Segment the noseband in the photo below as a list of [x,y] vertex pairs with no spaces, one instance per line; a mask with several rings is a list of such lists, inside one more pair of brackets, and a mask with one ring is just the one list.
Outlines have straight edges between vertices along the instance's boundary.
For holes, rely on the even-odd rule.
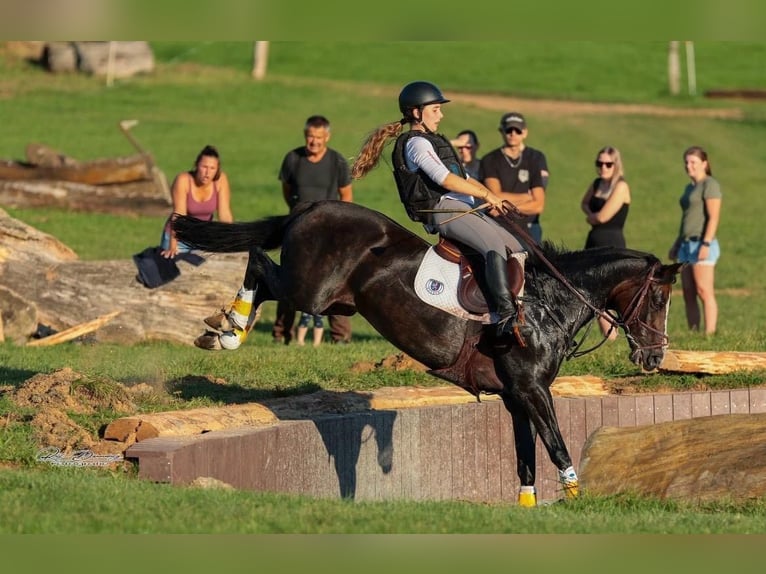
[[[567,282],[565,283],[593,313],[592,319],[598,317],[604,318],[614,328],[622,328],[633,350],[639,351],[666,347],[668,343],[668,337],[666,333],[657,329],[640,319],[639,314],[647,296],[653,286],[660,281],[653,275],[662,264],[658,262],[654,264],[647,273],[643,283],[633,296],[630,302],[621,313],[621,318],[615,317],[606,311],[596,307],[588,301],[572,286]],[[594,321],[591,320],[584,334],[579,343],[574,344],[572,349],[566,358],[570,359],[579,357],[594,351],[606,342],[608,334],[603,336],[602,340],[594,346],[584,350],[579,350],[586,337]],[[641,346],[631,332],[631,327],[635,328],[636,326],[641,327],[660,336],[660,342]]]
[[[619,320],[613,317],[604,311],[600,311],[601,316],[606,316],[611,323],[616,326],[622,327],[628,339],[632,344],[631,346],[636,350],[641,351],[648,349],[661,348],[666,347],[668,343],[668,337],[665,332],[654,328],[644,321],[640,319],[639,313],[651,288],[660,281],[653,275],[662,263],[655,263],[647,274],[643,284],[636,292],[631,301],[622,314],[623,318]],[[645,345],[639,345],[631,333],[631,326],[635,327],[636,325],[655,334],[660,336],[660,341],[656,343]]]

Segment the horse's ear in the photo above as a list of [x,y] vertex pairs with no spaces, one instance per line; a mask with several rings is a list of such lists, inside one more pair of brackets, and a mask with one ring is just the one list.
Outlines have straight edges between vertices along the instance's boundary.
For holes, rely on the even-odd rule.
[[672,264],[662,265],[655,274],[655,278],[662,284],[666,284],[675,283],[678,274],[680,270],[684,265],[684,263],[674,263]]

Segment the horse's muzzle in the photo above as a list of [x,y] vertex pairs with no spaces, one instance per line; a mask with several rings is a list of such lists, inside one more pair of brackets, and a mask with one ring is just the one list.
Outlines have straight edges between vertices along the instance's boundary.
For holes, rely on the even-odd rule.
[[651,372],[657,370],[660,366],[664,357],[664,352],[658,352],[645,349],[636,349],[631,354],[631,359],[634,364],[639,365],[647,372]]

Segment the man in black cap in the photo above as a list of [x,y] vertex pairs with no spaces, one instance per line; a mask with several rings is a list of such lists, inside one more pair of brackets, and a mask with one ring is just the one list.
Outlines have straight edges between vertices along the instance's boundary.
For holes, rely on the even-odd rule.
[[549,174],[545,154],[540,151],[524,144],[528,131],[526,121],[523,115],[517,112],[511,112],[503,115],[500,121],[499,129],[505,144],[483,156],[481,160],[481,171],[484,185],[497,195],[513,204],[526,217],[521,223],[526,226],[529,233],[538,243],[542,241],[542,230],[539,219],[545,204],[545,192]]

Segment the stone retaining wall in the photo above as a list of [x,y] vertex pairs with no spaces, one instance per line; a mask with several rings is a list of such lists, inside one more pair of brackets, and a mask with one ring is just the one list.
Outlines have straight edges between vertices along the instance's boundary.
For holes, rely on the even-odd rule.
[[[140,478],[185,485],[200,477],[211,477],[241,489],[289,493],[328,498],[344,497],[359,500],[459,500],[515,503],[519,486],[510,417],[500,400],[482,402],[370,411],[333,415],[321,415],[309,420],[292,420],[261,428],[243,428],[212,432],[192,437],[159,437],[138,442],[127,449],[125,457],[137,460]],[[738,390],[553,399],[564,439],[578,469],[583,447],[589,435],[602,426],[637,426],[714,415],[766,412],[766,389],[742,389]],[[537,489],[540,502],[561,498],[556,471],[538,439],[537,452]]]

